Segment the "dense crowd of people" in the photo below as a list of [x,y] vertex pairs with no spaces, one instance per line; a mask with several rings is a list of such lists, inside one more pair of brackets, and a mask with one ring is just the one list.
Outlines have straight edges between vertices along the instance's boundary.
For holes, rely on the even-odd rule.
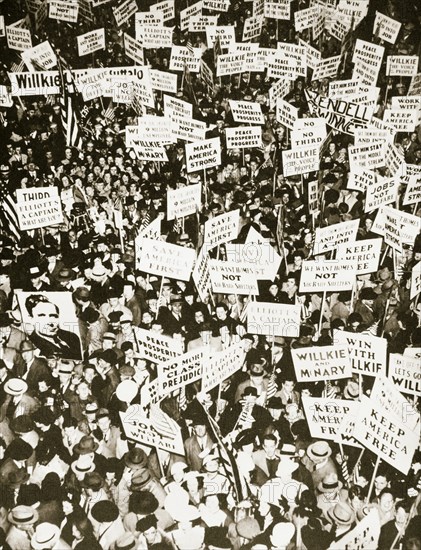
[[[407,476],[359,444],[339,444],[332,438],[315,438],[303,406],[303,396],[355,402],[370,394],[376,377],[357,374],[337,380],[298,382],[292,356],[293,350],[334,345],[336,330],[377,336],[387,340],[387,354],[418,354],[421,347],[421,300],[410,292],[414,268],[420,270],[421,235],[402,244],[401,252],[391,247],[374,223],[379,209],[365,210],[366,192],[348,185],[352,171],[349,152],[355,136],[331,128],[321,145],[319,171],[301,175],[284,176],[283,152],[291,148],[291,128],[281,123],[269,95],[276,81],[263,71],[216,77],[217,46],[208,46],[205,32],[193,33],[180,28],[180,12],[189,6],[182,0],[175,0],[175,17],[164,24],[173,27],[173,44],[202,49],[202,59],[213,75],[213,85],[199,73],[179,71],[176,97],[191,104],[194,119],[206,123],[206,138],[221,138],[221,165],[194,172],[187,171],[185,140],[175,139],[165,146],[167,162],[139,160],[125,139],[125,129],[143,115],[163,116],[163,92],[154,89],[154,108],[114,102],[102,97],[85,102],[73,92],[74,114],[78,117],[81,147],[67,141],[60,95],[12,97],[12,105],[0,108],[0,200],[17,199],[16,190],[56,186],[63,211],[63,223],[23,231],[4,207],[0,213],[0,547],[4,550],[138,550],[261,549],[314,550],[337,548],[368,514],[380,528],[369,546],[355,544],[346,548],[420,550],[421,452],[417,447]],[[337,1],[292,0],[290,20],[264,18],[260,35],[251,41],[266,49],[306,41],[325,58],[342,55],[336,76],[311,81],[311,72],[292,81],[282,98],[297,109],[299,119],[312,117],[306,90],[328,97],[331,82],[353,79],[352,51],[358,38],[386,48],[376,85],[379,89],[373,116],[380,122],[395,97],[407,97],[412,77],[386,75],[387,55],[419,56],[421,45],[421,12],[419,2],[349,0],[356,13],[367,4],[367,12],[351,24],[342,43],[325,28],[315,41],[309,29],[295,30],[294,13],[312,6],[337,9]],[[199,252],[206,246],[204,224],[222,214],[240,211],[236,244],[246,244],[250,232],[258,232],[261,244],[252,250],[258,266],[269,254],[269,265],[281,260],[272,278],[259,279],[257,297],[199,291],[192,275],[183,281],[146,272],[141,262],[138,237],[160,219],[160,240]],[[72,69],[133,66],[124,48],[124,32],[134,36],[134,15],[119,28],[111,10],[123,2],[106,1],[90,5],[91,18],[83,16],[81,1],[77,24],[48,18],[36,27],[34,13],[43,2],[2,2],[4,21],[7,26],[25,18],[34,45],[48,40],[63,67]],[[378,266],[370,273],[357,275],[351,292],[299,292],[303,261],[333,258],[314,249],[315,230],[357,219],[356,242],[374,238],[381,242]],[[200,378],[152,403],[152,387],[156,390],[158,366],[144,351],[138,328],[155,335],[183,353],[206,349],[211,355],[241,345],[243,361],[230,376],[208,392],[202,390]],[[138,405],[151,423],[155,404],[166,416],[175,421],[183,439],[184,455],[131,438],[122,419],[131,405]],[[252,301],[301,306],[297,337],[248,333],[247,306]],[[227,149],[226,128],[236,127],[229,100],[259,103],[264,117],[261,148]],[[168,192],[201,182],[202,203],[195,213],[179,219],[167,220]],[[217,16],[218,25],[233,26],[237,43],[242,41],[244,23],[259,3],[230,0],[226,12],[203,8],[203,15]],[[419,182],[421,175],[421,124],[413,132],[395,132],[394,145]],[[10,73],[23,71],[19,50],[9,49],[4,33],[1,39],[0,85],[10,91]],[[79,57],[76,36],[104,26],[106,49]],[[373,27],[377,11],[402,24],[395,43],[384,42]],[[171,48],[144,48],[144,64],[168,73]],[[407,180],[401,179],[394,207],[411,215],[420,216],[420,202],[405,203]],[[236,261],[222,243],[207,252],[212,259]],[[373,170],[380,177],[400,177],[384,165]],[[419,393],[403,394],[419,412]],[[138,11],[148,12],[151,2],[137,1]],[[310,182],[317,183],[315,196],[310,197]]]

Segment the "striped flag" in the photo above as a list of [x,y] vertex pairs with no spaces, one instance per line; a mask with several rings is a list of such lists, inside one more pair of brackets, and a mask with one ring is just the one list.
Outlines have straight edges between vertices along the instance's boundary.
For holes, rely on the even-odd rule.
[[344,455],[345,456],[342,456],[341,468],[342,476],[344,480],[347,485],[350,485],[351,479],[351,477],[349,473],[348,462],[348,457]]
[[0,228],[8,235],[17,242],[21,239],[21,231],[20,231],[18,218],[16,210],[16,203],[11,192],[9,190],[4,183],[0,182]]
[[220,461],[225,471],[226,476],[234,490],[237,502],[243,501],[243,492],[240,473],[233,453],[225,444],[221,436],[219,426],[215,420],[210,415],[206,408],[202,406],[207,417],[211,432],[211,436],[216,442]]
[[179,391],[180,391],[179,395],[178,396],[178,406],[180,411],[182,411],[186,410],[187,406],[187,399],[186,394],[185,387],[181,387]]
[[180,428],[176,421],[172,419],[157,405],[151,405],[150,410],[150,414],[149,418],[154,429],[163,437],[170,439],[175,439],[177,435]]
[[361,332],[363,334],[375,336],[378,336],[378,332],[380,321],[381,320],[379,320],[374,323]]
[[268,381],[267,392],[266,399],[267,401],[271,398],[275,396],[275,395],[278,390],[278,386],[276,382],[276,375],[275,368],[273,368]]
[[[62,66],[62,62],[59,56],[57,56],[57,63],[60,75],[61,85],[60,103],[61,109],[61,120],[62,126],[66,139],[66,145],[80,149],[81,149],[83,144],[82,135],[77,116],[73,103],[73,97],[69,90],[68,84],[64,77]],[[75,82],[72,82],[72,86],[76,90]]]
[[102,112],[102,116],[109,122],[113,122],[116,117],[115,111],[114,110],[113,101],[111,100],[107,108],[107,109]]

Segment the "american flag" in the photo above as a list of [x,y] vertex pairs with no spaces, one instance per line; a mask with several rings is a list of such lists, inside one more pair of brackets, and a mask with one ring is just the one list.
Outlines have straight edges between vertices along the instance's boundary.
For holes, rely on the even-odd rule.
[[0,181],[0,226],[2,230],[17,242],[21,239],[21,232],[19,228],[19,223],[16,208],[16,203],[12,194],[5,183]]
[[111,100],[107,108],[102,112],[102,116],[109,122],[113,122],[116,117],[115,111],[114,110],[113,101]]
[[[73,103],[73,97],[69,90],[69,87],[63,73],[62,62],[59,56],[57,56],[57,63],[60,75],[61,83],[60,105],[61,107],[61,120],[66,139],[66,145],[80,149],[81,149],[83,144],[82,137],[82,132],[80,128],[77,115]],[[73,88],[76,90],[75,82],[72,82]]]
[[186,393],[185,387],[181,387],[180,390],[180,392],[178,396],[178,406],[180,411],[182,411],[186,410],[187,406],[187,402]]
[[266,399],[267,401],[271,398],[275,396],[275,395],[278,390],[278,386],[276,382],[276,375],[275,368],[273,368],[268,381],[267,392]]
[[176,421],[172,419],[157,405],[151,405],[149,418],[154,429],[163,437],[170,439],[175,439],[179,430],[179,426]]
[[218,424],[210,415],[204,406],[203,409],[207,417],[211,432],[211,436],[216,442],[220,461],[225,471],[225,473],[229,481],[233,488],[237,502],[239,502],[244,499],[240,473],[233,453],[225,444],[222,438]]

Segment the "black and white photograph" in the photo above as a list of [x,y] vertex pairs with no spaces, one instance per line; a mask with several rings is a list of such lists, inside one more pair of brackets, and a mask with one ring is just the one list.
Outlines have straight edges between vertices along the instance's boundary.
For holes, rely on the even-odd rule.
[[421,550],[421,0],[0,0],[0,550]]

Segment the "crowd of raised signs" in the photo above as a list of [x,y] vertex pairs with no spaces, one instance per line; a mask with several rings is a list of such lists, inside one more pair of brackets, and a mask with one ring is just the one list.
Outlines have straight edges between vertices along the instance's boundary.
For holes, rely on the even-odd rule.
[[421,354],[421,71],[421,8],[418,0],[202,0],[190,4],[184,0],[22,0],[0,2],[0,453],[0,550],[217,550],[361,550],[421,550],[420,358]]

